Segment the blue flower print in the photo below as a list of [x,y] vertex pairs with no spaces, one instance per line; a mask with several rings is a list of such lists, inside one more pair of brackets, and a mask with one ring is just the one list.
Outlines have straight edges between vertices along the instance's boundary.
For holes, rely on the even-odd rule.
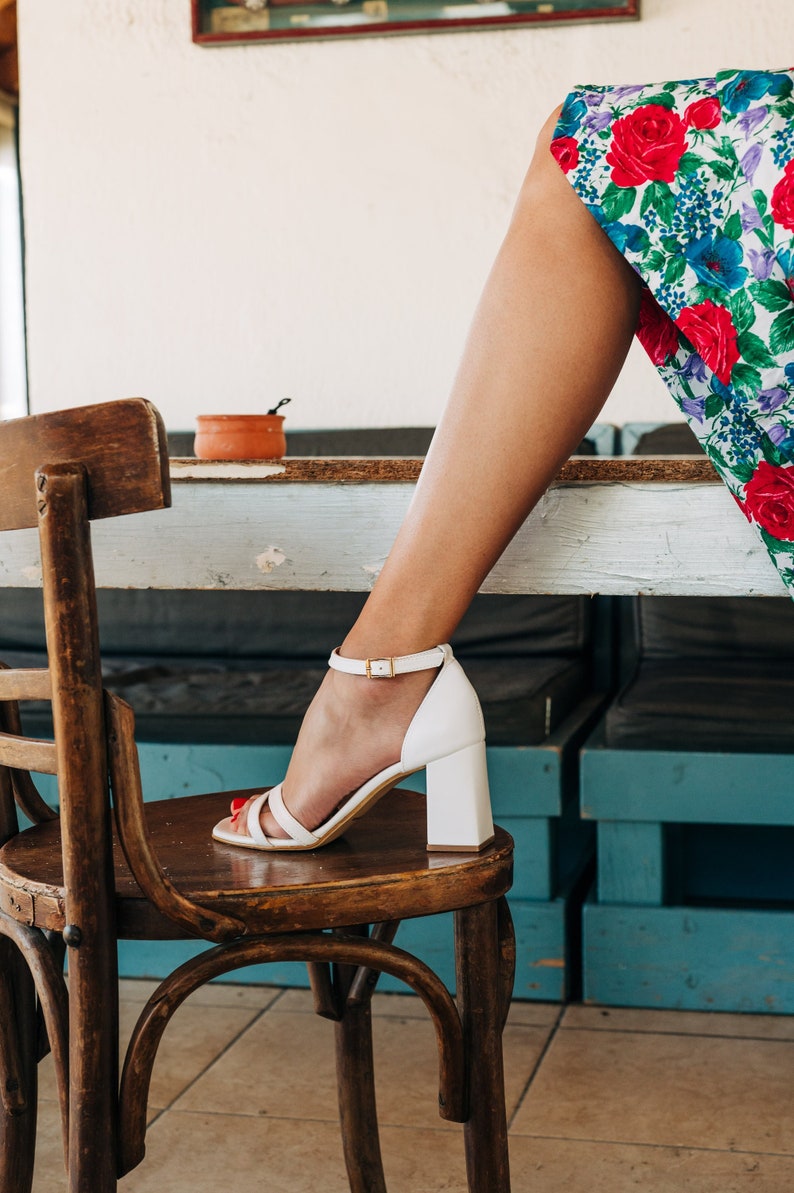
[[761,250],[756,250],[750,247],[748,250],[748,259],[754,276],[757,281],[767,281],[771,276],[775,265],[776,257],[774,250],[770,248],[765,248]]
[[738,119],[737,124],[742,131],[746,139],[763,123],[767,116],[769,110],[767,106],[762,105],[754,108],[749,109]]
[[760,145],[752,145],[742,157],[740,164],[743,173],[748,182],[752,185],[755,174],[761,161],[762,151]]
[[680,370],[678,370],[678,375],[687,380],[705,383],[707,380],[707,373],[705,364],[701,357],[694,353],[689,356]]
[[640,252],[647,248],[649,240],[648,234],[644,228],[639,225],[631,224],[616,221],[604,225],[604,230],[619,250],[623,252],[627,249],[632,252]]
[[699,423],[703,423],[705,418],[705,397],[693,398],[685,397],[681,403],[682,412]]
[[612,121],[612,113],[607,109],[599,111],[593,111],[588,114],[584,120],[583,127],[592,132],[598,132],[608,128]]
[[555,136],[574,136],[579,129],[583,119],[587,112],[587,107],[584,101],[572,93],[568,98],[563,106],[555,134]]
[[760,391],[758,395],[758,405],[762,413],[767,414],[773,413],[776,410],[788,399],[788,393],[783,387],[772,387],[771,388]]
[[752,103],[768,94],[779,96],[790,94],[792,87],[791,80],[788,75],[754,71],[741,71],[725,86],[722,96],[723,107],[734,113],[746,112]]
[[743,256],[741,246],[735,241],[717,231],[714,236],[705,236],[687,246],[685,252],[686,259],[701,282],[729,291],[738,289],[747,280],[748,272],[741,264]]
[[743,203],[740,218],[742,231],[745,232],[763,228],[763,221],[757,207],[752,204]]

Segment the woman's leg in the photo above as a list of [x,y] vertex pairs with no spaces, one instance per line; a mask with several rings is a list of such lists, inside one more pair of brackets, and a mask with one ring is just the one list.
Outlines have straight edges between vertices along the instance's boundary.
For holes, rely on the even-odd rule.
[[[447,641],[495,561],[597,416],[623,364],[637,322],[639,280],[574,193],[548,150],[557,112],[542,131],[507,234],[483,292],[447,408],[436,433],[404,523],[364,609],[342,645],[340,653],[351,658],[384,657],[413,653]],[[323,821],[346,794],[399,757],[405,730],[436,672],[420,672],[381,682],[329,671],[305,718],[282,790],[290,812],[310,829]],[[283,835],[267,812],[261,820],[267,833]],[[237,818],[238,831],[245,832],[245,814]]]

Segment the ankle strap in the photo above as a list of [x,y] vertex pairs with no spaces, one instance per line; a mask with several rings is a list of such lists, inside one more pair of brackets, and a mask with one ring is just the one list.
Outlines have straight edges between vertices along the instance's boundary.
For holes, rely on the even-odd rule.
[[402,674],[440,667],[451,654],[449,646],[438,646],[426,651],[399,657],[371,658],[364,660],[350,659],[340,656],[336,647],[327,662],[331,668],[348,674],[366,676],[371,679],[384,678],[392,678]]

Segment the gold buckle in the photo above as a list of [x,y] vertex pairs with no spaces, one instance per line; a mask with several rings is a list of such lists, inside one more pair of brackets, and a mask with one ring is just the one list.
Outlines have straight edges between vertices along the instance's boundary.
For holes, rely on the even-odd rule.
[[[368,658],[365,660],[366,674],[367,678],[371,679],[384,678],[392,678],[396,676],[394,657],[387,657],[383,658],[376,658],[372,659]],[[378,673],[372,674],[372,663],[381,663],[390,665],[388,674]]]

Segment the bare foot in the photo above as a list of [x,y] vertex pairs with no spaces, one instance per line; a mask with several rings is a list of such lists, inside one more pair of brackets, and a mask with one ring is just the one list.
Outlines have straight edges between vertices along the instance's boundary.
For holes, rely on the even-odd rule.
[[[326,820],[346,796],[384,768],[399,761],[404,737],[414,714],[437,674],[436,670],[411,673],[391,679],[370,679],[329,670],[306,713],[282,787],[286,808],[305,828],[314,829]],[[273,838],[286,835],[266,807],[260,821],[264,832]],[[247,803],[233,814],[231,827],[242,835],[247,835]]]

